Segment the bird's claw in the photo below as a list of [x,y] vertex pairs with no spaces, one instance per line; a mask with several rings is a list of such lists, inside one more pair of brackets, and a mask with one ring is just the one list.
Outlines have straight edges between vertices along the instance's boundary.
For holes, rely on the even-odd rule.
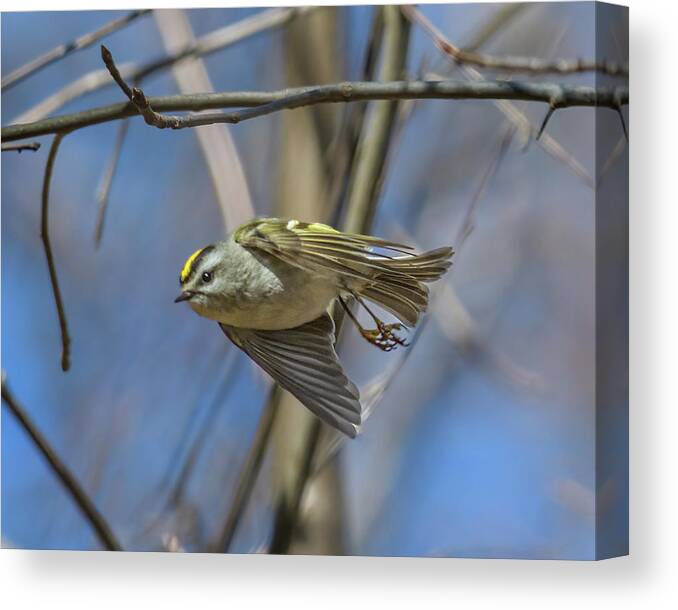
[[360,331],[363,337],[370,343],[378,347],[383,351],[388,352],[393,350],[399,346],[405,347],[409,345],[406,340],[397,335],[394,331],[402,331],[403,325],[399,323],[386,324],[377,320],[377,328],[373,329],[361,329]]

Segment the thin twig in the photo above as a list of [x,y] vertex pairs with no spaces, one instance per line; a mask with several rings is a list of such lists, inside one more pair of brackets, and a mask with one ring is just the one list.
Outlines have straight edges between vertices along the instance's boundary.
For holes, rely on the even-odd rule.
[[[536,143],[551,156],[564,164],[589,187],[594,188],[594,182],[592,177],[575,157],[569,152],[554,138],[545,132]],[[529,143],[529,138],[532,134],[536,135],[538,130],[524,112],[511,102],[503,99],[492,102],[506,118],[513,122],[519,131],[526,134],[525,141]],[[472,82],[487,82],[481,74],[473,68],[466,66],[461,66],[462,71]],[[432,77],[441,78],[437,75],[428,75]]]
[[108,550],[121,552],[122,548],[114,535],[110,527],[87,494],[74,476],[32,421],[21,405],[17,402],[7,386],[4,372],[2,378],[2,399],[41,453],[55,474],[62,483],[84,516],[90,523],[101,543]]
[[30,143],[16,144],[12,144],[2,145],[1,150],[3,152],[9,152],[13,151],[19,153],[19,154],[24,151],[36,151],[40,149],[41,144],[38,142],[32,142]]
[[[65,105],[86,94],[102,88],[116,85],[111,79],[110,74],[106,68],[101,68],[81,76],[12,119],[12,124],[21,124],[34,122],[52,115]],[[132,76],[134,66],[130,62],[118,66],[123,77],[128,78]]]
[[[214,431],[216,418],[221,412],[230,392],[233,388],[234,379],[238,376],[242,359],[238,357],[235,349],[229,346],[224,365],[224,374],[212,396],[204,407],[204,397],[201,393],[198,401],[187,418],[187,425],[183,427],[183,433],[169,460],[169,466],[157,485],[157,491],[148,493],[148,499],[154,503],[159,495],[163,495],[165,489],[169,489],[164,504],[151,518],[138,535],[142,537],[148,534],[165,520],[167,513],[179,510],[185,501],[186,491],[201,453],[204,449],[208,435]],[[209,378],[214,377],[210,370]]]
[[98,204],[97,218],[95,228],[94,241],[97,248],[100,246],[110,194],[113,179],[120,159],[122,148],[129,126],[129,119],[124,119],[119,124],[112,154],[97,190],[96,197]]
[[457,258],[464,243],[473,230],[473,217],[481,200],[487,191],[487,187],[500,166],[501,162],[507,151],[515,133],[515,126],[511,123],[502,133],[495,151],[481,178],[478,186],[464,217],[455,241],[455,250],[457,254]]
[[113,59],[111,52],[103,43],[100,47],[100,51],[102,59],[106,68],[115,82],[130,100],[134,103],[133,98],[134,96],[133,89],[129,87],[121,75]]
[[597,175],[597,184],[599,187],[603,179],[610,170],[618,158],[619,158],[626,148],[628,143],[625,136],[621,136],[605,162],[601,167]]
[[561,74],[570,74],[595,71],[612,76],[628,76],[628,66],[610,61],[596,61],[579,59],[571,60],[562,59],[550,61],[534,57],[525,57],[495,56],[464,50],[449,42],[436,26],[415,7],[406,5],[401,7],[402,12],[414,23],[419,24],[430,36],[437,48],[458,63],[497,70],[515,72],[521,72],[535,75],[552,73]]
[[[202,57],[226,48],[262,32],[285,25],[301,14],[316,7],[295,7],[291,8],[276,8],[263,11],[208,33],[196,40],[195,44],[184,47],[175,53],[166,55],[139,66],[127,64],[118,67],[123,77],[136,84],[161,71],[182,62],[187,58]],[[27,123],[41,119],[55,112],[66,104],[81,96],[114,85],[107,69],[99,69],[84,75],[61,89],[15,119],[13,123]]]
[[[590,188],[595,188],[595,182],[591,175],[576,158],[573,154],[566,150],[560,142],[547,133],[543,133],[536,142],[547,154],[565,165]],[[513,103],[506,100],[494,100],[494,104],[508,119],[514,123],[521,133],[525,134],[524,141],[528,145],[530,136],[538,134],[538,130],[524,112]],[[486,82],[487,80],[479,71],[469,65],[455,63],[454,66],[459,67],[462,74],[472,81],[479,82]],[[436,75],[431,76],[444,81],[449,75],[443,77]],[[445,39],[445,43],[452,44],[449,40]],[[438,31],[438,36],[443,36]]]
[[202,422],[191,443],[168,498],[168,505],[178,505],[185,495],[185,491],[200,454],[205,448],[208,435],[214,431],[216,417],[221,412],[230,392],[233,388],[239,372],[241,360],[235,350],[230,345],[225,366],[225,373],[213,397]]
[[490,40],[503,28],[508,24],[524,10],[534,5],[522,2],[514,2],[516,3],[499,4],[497,9],[491,16],[489,20],[476,32],[471,40],[462,47],[464,51],[469,52],[476,51]]
[[2,80],[0,87],[3,90],[10,88],[40,70],[71,53],[88,47],[104,37],[122,28],[150,11],[150,9],[135,10],[124,16],[110,22],[98,29],[77,38],[67,43],[60,45],[13,71]]
[[[487,21],[483,22],[478,29],[473,31],[465,44],[459,46],[466,51],[475,51],[487,44],[505,28],[509,25],[511,21],[523,11],[536,5],[532,3],[525,3],[517,2],[513,3],[500,4]],[[442,53],[438,58],[445,61],[446,67],[449,71],[462,66],[458,63],[449,61],[449,57]]]
[[41,236],[47,261],[52,289],[58,316],[62,342],[61,365],[63,372],[68,371],[70,367],[70,341],[64,308],[58,282],[54,260],[49,235],[49,201],[50,185],[54,164],[59,147],[66,133],[58,133],[54,138],[51,145],[46,165],[42,190],[41,225]]
[[317,7],[290,7],[288,8],[272,8],[258,13],[234,23],[213,31],[199,38],[175,52],[140,66],[130,77],[134,80],[141,80],[161,70],[169,67],[188,58],[202,57],[210,54],[267,30],[285,25],[300,15]]
[[[372,414],[375,408],[381,401],[392,381],[397,377],[410,356],[423,333],[429,319],[425,316],[417,325],[408,341],[408,350],[398,350],[398,356],[386,370],[376,375],[361,388],[361,401],[363,408],[361,416],[363,425]],[[310,478],[314,478],[329,464],[348,440],[344,435],[337,434],[316,453]],[[346,309],[346,314],[351,310]]]
[[[495,348],[491,348],[482,336],[476,321],[462,302],[451,281],[440,281],[432,287],[429,303],[429,315],[422,322],[435,318],[441,330],[466,358],[475,357],[494,374],[499,374],[500,379],[513,387],[523,390],[537,391],[543,389],[543,381],[536,373],[517,364],[513,355],[510,356]],[[398,240],[411,245],[416,249],[421,249],[415,239],[401,227],[397,227]],[[455,257],[459,256],[464,246],[463,242],[455,245]],[[476,210],[479,203],[475,202]]]

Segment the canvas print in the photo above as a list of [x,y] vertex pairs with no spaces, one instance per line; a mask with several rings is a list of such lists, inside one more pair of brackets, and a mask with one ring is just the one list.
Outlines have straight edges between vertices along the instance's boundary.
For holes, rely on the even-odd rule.
[[2,13],[2,547],[30,549],[600,560],[628,553],[628,10],[597,2],[525,3],[190,9]]

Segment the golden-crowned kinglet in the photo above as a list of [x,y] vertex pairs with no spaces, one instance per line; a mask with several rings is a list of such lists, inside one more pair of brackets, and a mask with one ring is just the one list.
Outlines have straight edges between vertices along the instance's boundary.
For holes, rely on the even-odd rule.
[[[334,348],[334,323],[326,310],[337,298],[366,340],[387,352],[406,342],[396,333],[405,325],[413,327],[428,304],[428,289],[424,283],[437,280],[450,266],[453,249],[445,247],[421,254],[414,253],[411,247],[370,236],[344,233],[324,224],[269,218],[248,221],[226,239],[198,250],[188,258],[180,274],[181,292],[174,302],[187,301],[195,313],[218,322],[228,338],[248,355],[277,382],[322,420],[350,437],[355,437],[362,422],[362,410],[357,389],[344,373]],[[376,329],[365,329],[346,305],[346,297],[356,299],[375,321]],[[366,304],[364,299],[372,301],[398,318],[402,323],[385,324]]]

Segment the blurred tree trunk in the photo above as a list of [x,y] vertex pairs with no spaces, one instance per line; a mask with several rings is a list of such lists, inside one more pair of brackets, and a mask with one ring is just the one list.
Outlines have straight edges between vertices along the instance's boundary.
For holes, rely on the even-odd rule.
[[[326,167],[327,151],[337,130],[341,109],[333,104],[283,113],[279,160],[279,193],[277,215],[311,221],[327,221],[331,211],[326,202],[329,175]],[[341,62],[341,9],[336,7],[319,8],[295,21],[285,33],[286,73],[285,82],[289,87],[342,81],[343,69]],[[273,451],[273,489],[277,514],[287,514],[294,509],[296,476],[302,469],[307,438],[314,423],[313,417],[290,395],[282,391],[272,437]],[[324,554],[341,554],[343,550],[342,497],[341,479],[338,465],[334,464],[318,476],[316,497],[322,505],[313,510],[314,520],[298,530],[304,533],[290,548],[288,552]]]
[[[273,468],[275,521],[271,553],[344,554],[343,494],[339,460],[333,459],[311,478],[315,455],[325,436],[322,424],[287,393],[281,392],[277,419],[273,429],[274,463]],[[351,173],[343,228],[349,231],[367,232],[372,222],[397,114],[398,102],[376,102],[371,105],[368,119],[360,138]],[[323,150],[322,142],[329,144],[332,138],[331,119],[319,119],[315,128],[312,119],[299,119],[288,144],[293,152],[283,156],[281,162],[286,169],[282,183],[287,183],[290,191],[281,190],[281,210],[309,211],[313,220],[326,218],[330,211],[321,199],[329,190],[327,182],[332,174],[322,169]],[[396,6],[377,9],[383,12],[384,29],[379,81],[397,80],[404,77],[409,27]],[[297,48],[306,57],[313,57],[315,69],[325,66],[330,70],[338,67],[316,58],[313,43],[322,54],[332,48],[327,43],[328,37],[305,29],[293,39],[290,58]],[[315,82],[324,82],[328,74],[316,74]],[[312,37],[303,43],[305,36]],[[299,62],[297,69],[305,63]]]
[[[277,215],[295,217],[301,220],[326,220],[329,211],[324,201],[327,185],[327,151],[336,133],[341,109],[335,105],[325,104],[283,113],[279,155],[278,180],[279,194]],[[286,29],[284,41],[285,57],[285,82],[288,87],[339,82],[344,72],[342,62],[343,54],[340,49],[341,35],[341,9],[337,7],[328,7],[315,10],[297,19]]]

